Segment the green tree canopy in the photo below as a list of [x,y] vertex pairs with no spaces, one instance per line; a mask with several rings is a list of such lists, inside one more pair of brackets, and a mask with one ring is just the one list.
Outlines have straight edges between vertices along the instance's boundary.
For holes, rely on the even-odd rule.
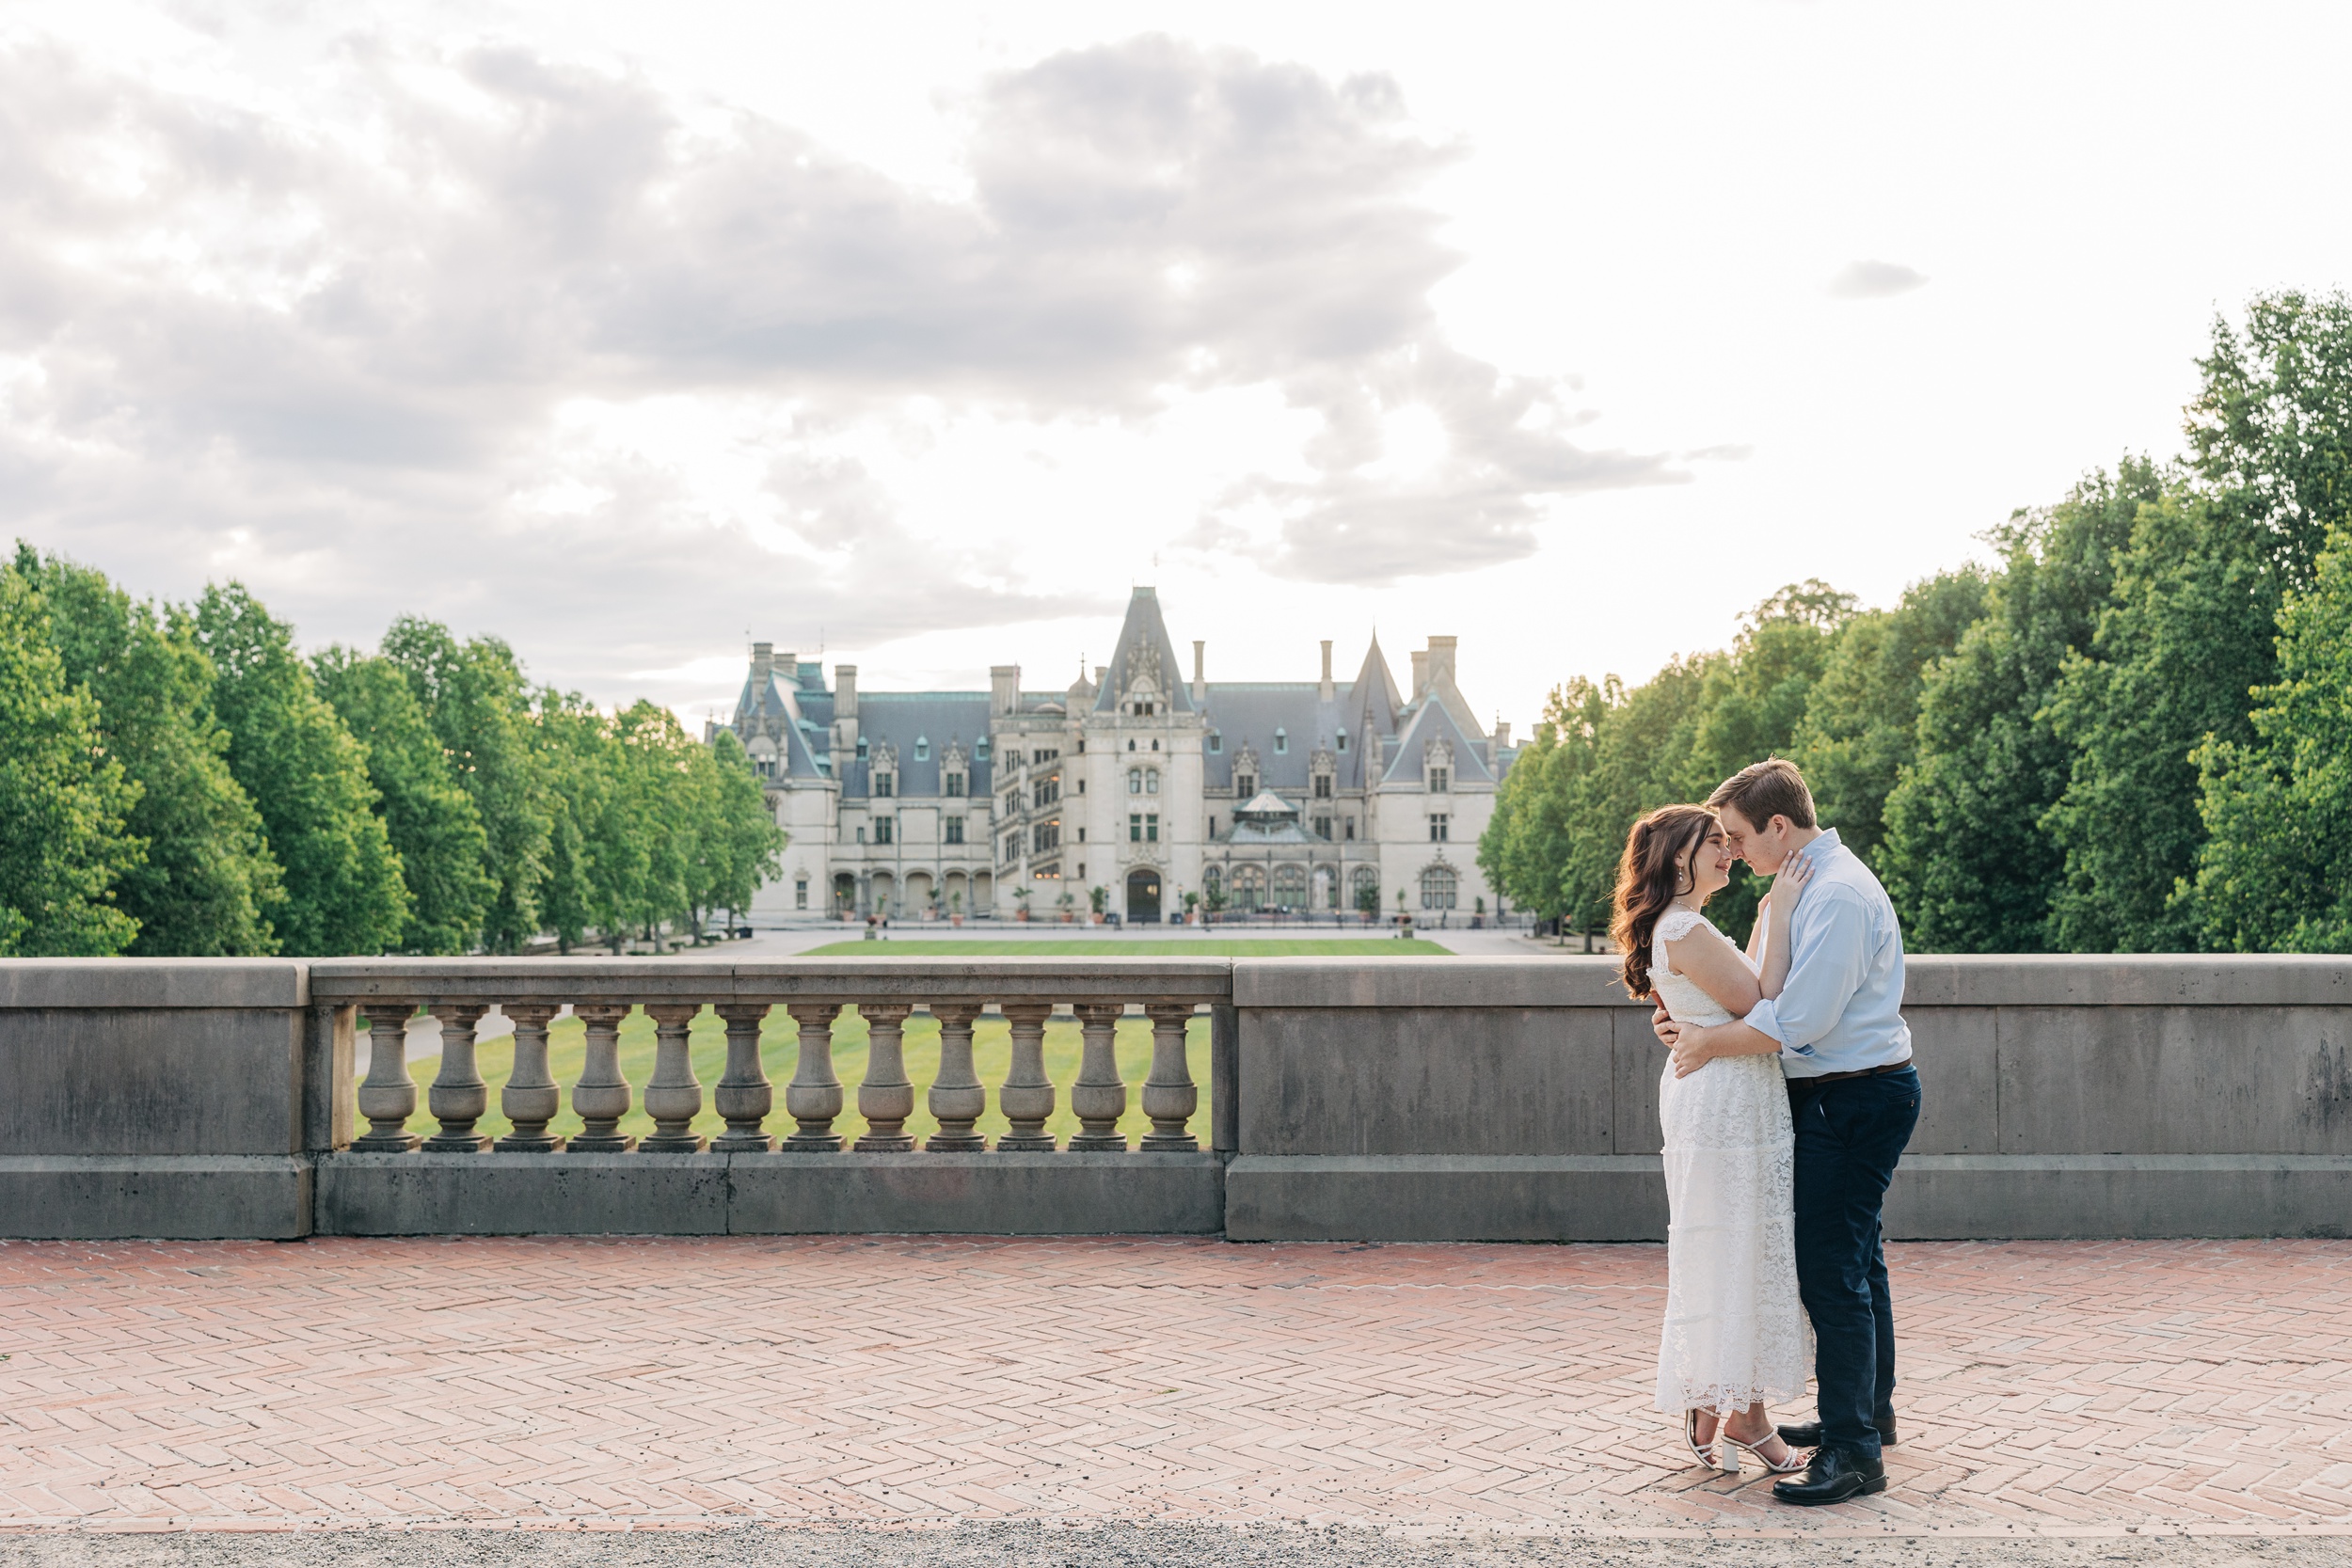
[[262,818],[226,762],[230,738],[213,709],[214,669],[183,617],[168,618],[151,603],[135,603],[99,571],[19,546],[15,568],[40,590],[67,680],[94,698],[103,745],[137,789],[126,819],[127,832],[146,845],[145,858],[121,872],[116,902],[140,927],[126,951],[135,956],[259,956],[278,950],[269,915],[284,899],[278,865],[267,846]]
[[1994,536],[2003,565],[1986,592],[1985,611],[1947,657],[1929,667],[1920,695],[1916,760],[1887,799],[1878,867],[1915,951],[2046,951],[2049,911],[2064,862],[2040,824],[2067,784],[2073,754],[2042,713],[2071,650],[2088,643],[2139,508],[2163,495],[2163,483],[2152,463],[2127,458],[2114,476],[2094,472],[2054,507],[2021,514]]
[[403,616],[386,632],[380,655],[405,673],[459,782],[472,800],[488,842],[487,869],[496,888],[485,911],[480,941],[491,952],[513,952],[543,928],[538,898],[547,870],[548,816],[534,758],[532,691],[510,647],[495,638],[475,638],[461,644],[438,623]]
[[708,761],[715,784],[708,822],[697,837],[695,885],[699,903],[704,911],[739,912],[749,909],[760,884],[780,875],[787,836],[777,825],[755,769],[734,732],[722,728],[710,748],[696,748]]
[[0,569],[0,957],[108,956],[120,952],[138,936],[138,924],[115,902],[116,886],[143,858],[144,845],[127,831],[125,817],[136,805],[138,789],[104,746],[97,703],[85,689],[69,687],[43,599],[33,578],[12,565]]
[[2213,737],[2199,748],[2203,818],[2210,836],[2201,852],[2195,901],[2204,945],[2231,951],[2352,952],[2352,842],[2344,830],[2352,811],[2352,531],[2338,530],[2333,546],[2319,558],[2312,588],[2290,596],[2280,615],[2280,681],[2259,691],[2246,743]]
[[230,768],[261,812],[270,847],[283,869],[286,900],[276,920],[283,952],[307,956],[380,954],[397,946],[409,917],[409,899],[367,769],[367,752],[315,689],[309,670],[294,650],[290,627],[271,618],[240,584],[209,587],[194,610],[195,633],[218,673],[215,706],[230,736]]
[[366,750],[368,770],[388,836],[398,854],[410,908],[407,922],[396,942],[401,952],[423,955],[463,954],[480,942],[498,885],[488,868],[488,841],[472,799],[459,783],[404,673],[389,662],[335,646],[314,657],[310,667],[318,689]]

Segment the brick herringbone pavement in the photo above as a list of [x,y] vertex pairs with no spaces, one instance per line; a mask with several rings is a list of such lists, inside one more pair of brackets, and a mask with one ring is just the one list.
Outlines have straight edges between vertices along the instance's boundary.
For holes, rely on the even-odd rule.
[[737,1239],[0,1244],[0,1528],[457,1523],[1209,1519],[1518,1530],[2340,1531],[2352,1520],[2352,1243],[1913,1244],[1892,1249],[1904,1352],[1903,1433],[1887,1496],[1842,1510],[1789,1511],[1771,1502],[1757,1478],[1708,1479],[1679,1457],[1672,1422],[1647,1410],[1664,1257],[1658,1247],[1233,1245],[1205,1240]]

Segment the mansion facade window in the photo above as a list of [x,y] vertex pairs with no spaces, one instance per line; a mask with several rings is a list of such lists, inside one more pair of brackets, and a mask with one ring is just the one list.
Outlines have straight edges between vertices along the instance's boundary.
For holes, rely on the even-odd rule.
[[1370,912],[1377,912],[1379,906],[1378,874],[1372,866],[1358,866],[1351,875],[1351,906],[1359,910],[1370,909]]
[[1456,907],[1458,882],[1455,872],[1449,867],[1437,866],[1425,869],[1420,876],[1421,908],[1427,911],[1450,911]]
[[966,793],[966,775],[961,772],[950,772],[944,776],[944,793],[948,798],[964,798]]
[[874,842],[878,845],[888,845],[894,843],[894,819],[888,816],[882,816],[874,819],[875,837]]
[[945,818],[944,823],[945,842],[949,845],[961,846],[965,843],[965,819],[958,816],[951,816]]
[[1032,853],[1043,853],[1058,847],[1059,838],[1059,823],[1055,821],[1036,825],[1032,831]]
[[1132,813],[1129,819],[1130,841],[1139,843],[1158,843],[1160,820],[1157,814]]
[[1431,842],[1447,842],[1450,834],[1450,817],[1442,814],[1434,814],[1428,819],[1429,838]]

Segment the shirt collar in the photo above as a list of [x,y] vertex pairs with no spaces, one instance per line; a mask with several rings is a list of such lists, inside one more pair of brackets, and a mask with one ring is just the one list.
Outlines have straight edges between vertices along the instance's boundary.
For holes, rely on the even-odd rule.
[[1841,847],[1837,830],[1825,831],[1800,852],[1800,857],[1816,863],[1825,859],[1837,848]]

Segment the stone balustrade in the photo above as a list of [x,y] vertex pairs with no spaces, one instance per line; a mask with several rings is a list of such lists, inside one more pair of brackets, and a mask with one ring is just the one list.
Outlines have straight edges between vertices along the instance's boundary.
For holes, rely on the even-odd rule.
[[[737,1232],[1220,1233],[1234,1239],[1640,1240],[1662,1235],[1655,1040],[1605,958],[859,960],[0,960],[0,1234],[75,1237]],[[1927,1102],[1887,1208],[1891,1237],[2352,1234],[2352,960],[2333,958],[1915,958],[1906,997]],[[760,1033],[791,1028],[801,1043],[779,1099]],[[512,1061],[494,1104],[481,1065],[493,1013]],[[1140,1083],[1120,1071],[1121,1021],[1152,1039]],[[438,1037],[431,1083],[411,1077],[406,1034]],[[836,1043],[865,1037],[854,1101],[837,1068]],[[1206,1014],[1209,1072],[1194,1081],[1185,1032]],[[938,1059],[919,1109],[907,1037]],[[1057,1086],[1046,1047],[1077,1042],[1076,1075]],[[1005,1064],[984,1084],[974,1037],[984,1030]],[[632,1085],[624,1043],[652,1063]],[[1121,1124],[1136,1107],[1150,1126],[1133,1142]],[[1207,1100],[1207,1148],[1189,1129]]]

